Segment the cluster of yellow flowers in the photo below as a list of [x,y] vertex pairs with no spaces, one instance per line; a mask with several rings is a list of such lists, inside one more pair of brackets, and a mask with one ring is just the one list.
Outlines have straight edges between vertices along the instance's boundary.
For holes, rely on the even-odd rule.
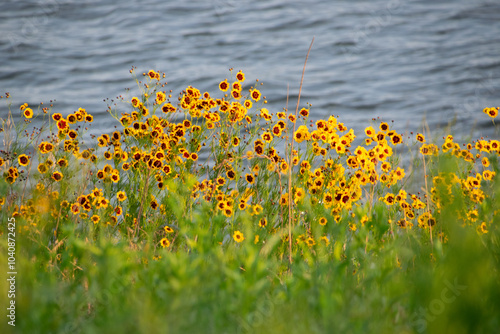
[[[169,213],[164,200],[170,195],[169,185],[172,181],[182,187],[187,187],[189,176],[194,175],[196,180],[188,189],[190,195],[185,199],[191,210],[204,203],[211,207],[213,216],[222,215],[234,226],[233,238],[238,244],[246,239],[238,228],[240,215],[247,214],[255,218],[255,244],[265,239],[265,233],[274,234],[280,232],[291,211],[293,220],[305,228],[295,241],[312,247],[319,243],[328,246],[332,237],[325,231],[316,240],[311,230],[325,228],[329,222],[347,224],[353,233],[361,226],[369,226],[370,218],[366,213],[359,215],[355,209],[364,203],[371,206],[377,201],[386,205],[390,214],[388,224],[410,230],[416,223],[421,230],[436,226],[435,214],[456,195],[455,189],[466,195],[468,214],[458,213],[463,220],[477,225],[480,231],[487,232],[487,224],[480,220],[477,212],[486,195],[482,187],[496,176],[495,171],[490,169],[489,155],[500,155],[500,141],[480,139],[461,148],[450,134],[441,146],[427,142],[424,135],[418,132],[415,137],[425,166],[438,154],[446,154],[468,164],[463,171],[441,173],[429,180],[430,186],[424,195],[408,193],[404,188],[406,173],[393,157],[395,147],[403,144],[403,137],[383,121],[377,127],[365,127],[363,144],[353,147],[357,136],[334,116],[308,124],[310,107],[300,109],[296,115],[285,110],[273,113],[264,107],[267,102],[256,85],[246,86],[243,71],[236,72],[234,81],[224,80],[218,84],[222,96],[216,98],[191,86],[187,87],[174,102],[171,92],[163,91],[165,75],[152,70],[144,74],[143,93],[127,102],[132,110],[119,114],[110,112],[121,124],[121,129],[97,136],[94,146],[83,147],[82,127],[73,125],[79,122],[91,123],[94,117],[81,108],[65,117],[55,112],[49,121],[56,125],[57,131],[36,144],[36,153],[0,156],[0,164],[6,182],[15,187],[21,168],[28,176],[22,181],[37,184],[33,199],[47,191],[64,193],[64,200],[56,199],[51,213],[54,218],[72,213],[72,217],[96,227],[103,223],[113,227],[137,227],[142,214],[150,224],[160,224]],[[17,215],[35,222],[37,211],[25,203],[16,204],[12,200],[10,209]],[[299,208],[307,204],[323,208],[322,213],[302,219]],[[28,122],[35,114],[26,103],[19,108]],[[72,172],[69,166],[73,160],[78,162],[85,175]],[[174,244],[165,235],[161,235],[160,246],[169,248]],[[497,117],[499,108],[487,108],[483,111],[491,117]],[[35,155],[38,163],[37,174],[29,171]],[[75,180],[82,185],[78,190],[67,188]],[[292,184],[281,176],[293,173]],[[466,173],[479,168],[483,170],[472,176]],[[297,147],[292,150],[289,145],[293,139]],[[3,196],[0,202],[2,206],[8,201]],[[291,205],[293,210],[285,210]]]
[[500,109],[500,107],[493,107],[489,108],[485,108],[484,107],[483,112],[492,118],[494,118],[498,116],[498,113]]

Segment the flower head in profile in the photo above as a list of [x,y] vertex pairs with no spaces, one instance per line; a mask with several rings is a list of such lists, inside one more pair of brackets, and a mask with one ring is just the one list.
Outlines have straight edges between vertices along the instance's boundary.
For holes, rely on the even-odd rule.
[[423,134],[419,133],[417,133],[416,138],[416,140],[422,143],[425,143],[426,139],[425,141],[425,136]]
[[478,227],[478,231],[480,234],[484,234],[488,233],[488,231],[487,226],[485,222],[482,222],[480,226]]
[[303,197],[304,199],[305,194],[304,190],[302,188],[298,188],[295,190],[294,201],[297,204],[302,201]]

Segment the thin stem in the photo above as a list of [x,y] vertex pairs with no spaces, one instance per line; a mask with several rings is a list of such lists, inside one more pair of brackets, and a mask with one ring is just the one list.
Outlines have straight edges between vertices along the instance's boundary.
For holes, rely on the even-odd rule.
[[[290,162],[288,172],[289,176],[288,189],[289,195],[288,193],[289,199],[289,229],[288,233],[289,241],[289,259],[290,265],[292,262],[292,240],[291,236],[292,232],[292,221],[293,223],[292,216],[292,185],[293,149],[294,143],[293,136],[296,130],[296,122],[295,120],[293,128],[293,132],[291,133],[291,137]],[[295,119],[296,121],[300,102],[301,93],[303,82],[305,70],[308,58],[314,41],[314,37],[313,37],[305,59],[299,88],[299,92],[298,97],[295,114]]]
[[141,199],[141,204],[137,218],[137,224],[135,229],[134,236],[134,238],[137,233],[140,225],[140,219],[142,214],[145,201],[145,196],[147,191],[149,187],[149,182],[151,169],[149,168],[146,176],[145,185],[142,196],[141,195],[142,201]]
[[[426,162],[425,156],[423,156],[424,177],[424,178],[426,194],[427,210],[428,218],[430,218],[430,211],[428,186],[427,181]],[[432,231],[432,227],[428,222],[429,228],[429,230],[431,245],[433,244]]]

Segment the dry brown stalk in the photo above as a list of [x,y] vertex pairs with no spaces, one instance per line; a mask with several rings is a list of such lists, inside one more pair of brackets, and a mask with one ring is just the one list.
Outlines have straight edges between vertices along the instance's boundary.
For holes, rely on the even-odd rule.
[[[292,186],[293,150],[294,143],[293,136],[296,130],[296,122],[294,122],[293,131],[290,136],[290,142],[291,140],[290,149],[290,162],[288,167],[289,181],[288,185],[289,207],[289,231],[288,235],[289,243],[289,262],[292,263],[292,236],[291,238],[292,230],[292,225],[293,221],[292,216],[292,208],[293,204],[292,197]],[[295,114],[295,118],[296,120],[299,108],[301,93],[303,82],[305,70],[310,51],[314,42],[314,37],[313,37],[305,59],[299,88],[299,92],[298,97]]]

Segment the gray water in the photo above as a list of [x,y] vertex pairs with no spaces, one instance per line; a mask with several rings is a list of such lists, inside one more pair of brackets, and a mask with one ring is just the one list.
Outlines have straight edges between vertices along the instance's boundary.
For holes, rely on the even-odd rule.
[[[27,102],[32,105],[56,99],[55,111],[67,115],[81,106],[95,115],[93,132],[107,131],[118,123],[106,114],[106,98],[114,99],[119,94],[129,98],[138,93],[129,70],[134,65],[141,72],[154,69],[166,72],[170,87],[176,94],[190,84],[203,91],[216,92],[218,82],[229,76],[228,69],[243,70],[250,84],[257,78],[264,83],[262,90],[267,97],[270,111],[281,111],[285,105],[288,85],[291,107],[295,103],[305,56],[313,36],[315,40],[307,65],[301,101],[312,103],[311,116],[314,120],[336,114],[349,127],[360,131],[374,118],[395,122],[393,126],[398,131],[420,131],[425,121],[436,135],[453,120],[455,136],[499,136],[492,123],[482,112],[483,107],[500,106],[500,0],[418,1],[396,0],[346,1],[294,1],[276,0],[266,1],[228,0],[198,1],[70,0],[4,1],[0,5],[0,95],[10,91],[15,106]],[[0,116],[7,113],[5,103],[0,103]],[[133,88],[129,94],[124,88]]]

